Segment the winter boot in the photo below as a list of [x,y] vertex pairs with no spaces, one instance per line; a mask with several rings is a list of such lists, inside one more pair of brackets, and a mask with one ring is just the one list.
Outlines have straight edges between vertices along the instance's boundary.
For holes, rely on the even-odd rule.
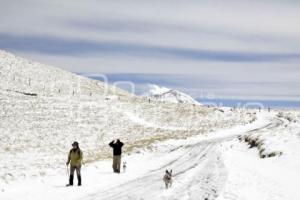
[[69,182],[70,183],[66,186],[73,186],[73,182],[74,176],[72,175],[70,175]]
[[81,186],[81,175],[80,175],[76,178],[78,178],[78,186]]

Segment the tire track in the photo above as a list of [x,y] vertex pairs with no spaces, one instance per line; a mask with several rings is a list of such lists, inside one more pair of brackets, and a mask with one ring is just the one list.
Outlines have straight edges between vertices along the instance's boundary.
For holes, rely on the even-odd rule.
[[[101,190],[84,198],[86,200],[102,200],[139,199],[178,199],[183,200],[187,199],[192,200],[213,200],[218,197],[227,180],[227,170],[221,158],[221,153],[219,150],[219,145],[223,142],[236,138],[237,136],[231,136],[213,139],[208,141],[202,141],[191,144],[181,145],[177,147],[174,147],[167,152],[170,153],[176,153],[182,150],[173,160],[169,161],[139,177],[122,184],[101,191]],[[165,189],[162,179],[165,168],[173,169],[174,175],[174,184],[172,188],[168,190]],[[272,122],[260,128],[255,129],[245,132],[247,133],[261,130],[266,128],[270,129],[281,125],[283,122],[279,120],[276,122]]]
[[[174,180],[179,180],[183,177],[195,170],[197,172],[201,171],[201,169],[206,167],[205,173],[211,169],[211,167],[209,164],[212,160],[207,158],[207,154],[214,154],[215,152],[216,143],[206,143],[196,143],[192,145],[184,146],[186,150],[179,156],[175,159],[163,165],[156,169],[150,171],[143,176],[112,188],[108,189],[104,191],[100,191],[96,194],[91,195],[86,198],[87,200],[100,199],[158,199],[165,190],[162,180],[163,173],[166,167],[174,169]],[[147,198],[143,196],[148,191],[153,191],[151,194],[147,194]],[[202,172],[203,178],[200,180],[204,182],[205,177]],[[198,185],[194,183],[196,181],[192,181],[194,185]],[[205,188],[203,184],[201,188]],[[186,185],[189,186],[188,182]]]

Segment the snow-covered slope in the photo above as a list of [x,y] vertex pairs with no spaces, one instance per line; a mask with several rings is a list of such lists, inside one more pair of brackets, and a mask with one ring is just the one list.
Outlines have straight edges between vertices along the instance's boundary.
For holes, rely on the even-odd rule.
[[235,139],[222,146],[223,157],[224,163],[228,171],[227,180],[217,200],[225,200],[230,199],[237,200],[241,199],[248,200],[258,199],[259,200],[283,200],[287,199],[292,200],[296,200],[300,199],[299,183],[300,183],[300,124],[300,110],[276,110],[270,113],[263,113],[260,115],[266,115],[266,124],[260,128],[249,131],[240,140]]
[[145,96],[148,96],[150,99],[159,101],[175,103],[181,103],[188,104],[201,105],[201,104],[190,96],[184,93],[177,90],[170,89],[165,87],[161,87],[157,85],[151,84],[149,84],[149,91],[145,93]]
[[144,147],[154,142],[174,138],[184,138],[189,136],[208,133],[219,129],[250,122],[252,116],[243,113],[221,112],[212,108],[198,106],[148,101],[147,97],[138,97],[124,91],[101,82],[76,75],[63,70],[31,61],[15,56],[4,51],[0,51],[0,140],[0,155],[1,159],[0,178],[0,184],[22,178],[33,176],[43,176],[64,171],[66,154],[72,142],[78,140],[85,154],[85,162],[90,162],[111,156],[107,143],[114,138],[121,138],[126,144],[125,152],[131,152],[135,149]]
[[[52,67],[26,60],[5,52],[0,51],[0,192],[0,200],[22,200],[57,199],[72,200],[76,199],[93,200],[133,199],[228,200],[296,200],[300,198],[299,186],[300,146],[300,111],[293,110],[277,111],[233,109],[235,110],[210,108],[190,104],[155,101],[149,101],[147,97],[137,97],[117,88]],[[65,166],[66,155],[73,140],[78,140],[83,148],[86,165],[82,166],[83,187],[63,187],[68,179]],[[122,159],[127,161],[126,173],[116,174],[112,173],[110,157],[111,153],[107,143],[114,138],[121,138],[125,143],[125,154]],[[162,181],[162,177],[165,169],[173,169],[174,175],[172,188],[166,190]]]
[[[62,173],[51,176],[33,178],[12,183],[0,189],[0,199],[9,200],[17,200],[22,199],[26,200],[53,199],[73,200],[78,199],[88,200],[141,199],[150,200],[154,199],[163,200],[167,199],[190,200],[206,199],[211,200],[251,200],[255,199],[262,200],[296,200],[300,199],[299,184],[299,141],[299,123],[292,122],[288,124],[278,124],[276,115],[263,111],[258,114],[258,120],[254,123],[221,130],[207,135],[200,135],[183,139],[170,140],[163,142],[157,142],[148,146],[144,149],[123,157],[122,159],[127,161],[127,171],[120,174],[111,173],[111,160],[104,160],[83,166],[82,170],[84,183],[82,187],[65,188],[63,185],[68,177]],[[266,134],[265,140],[271,142],[277,139],[286,144],[282,155],[270,158],[260,159],[257,149],[251,148],[243,141],[238,140],[237,135],[245,135],[255,132]],[[173,169],[173,186],[166,190],[162,178],[165,169]],[[270,137],[272,132],[277,132],[278,136],[274,138]],[[284,133],[280,133],[286,125],[290,126]],[[299,120],[299,112],[290,111],[294,113]],[[289,135],[290,130],[294,133]]]

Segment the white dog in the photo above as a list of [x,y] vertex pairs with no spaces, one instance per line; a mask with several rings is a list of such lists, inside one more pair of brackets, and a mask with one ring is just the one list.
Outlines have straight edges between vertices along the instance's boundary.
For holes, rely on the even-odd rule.
[[125,174],[127,166],[127,162],[125,160],[123,163],[123,171]]
[[163,178],[164,184],[165,182],[166,189],[167,189],[172,186],[172,168],[169,172],[167,169]]

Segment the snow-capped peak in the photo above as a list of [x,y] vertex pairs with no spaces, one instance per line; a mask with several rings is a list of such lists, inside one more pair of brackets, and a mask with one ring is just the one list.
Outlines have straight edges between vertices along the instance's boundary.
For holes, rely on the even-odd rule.
[[164,87],[159,86],[154,84],[148,84],[149,90],[145,95],[154,100],[170,102],[175,103],[183,103],[190,104],[201,105],[201,104],[190,96],[184,93],[177,90],[171,89]]

